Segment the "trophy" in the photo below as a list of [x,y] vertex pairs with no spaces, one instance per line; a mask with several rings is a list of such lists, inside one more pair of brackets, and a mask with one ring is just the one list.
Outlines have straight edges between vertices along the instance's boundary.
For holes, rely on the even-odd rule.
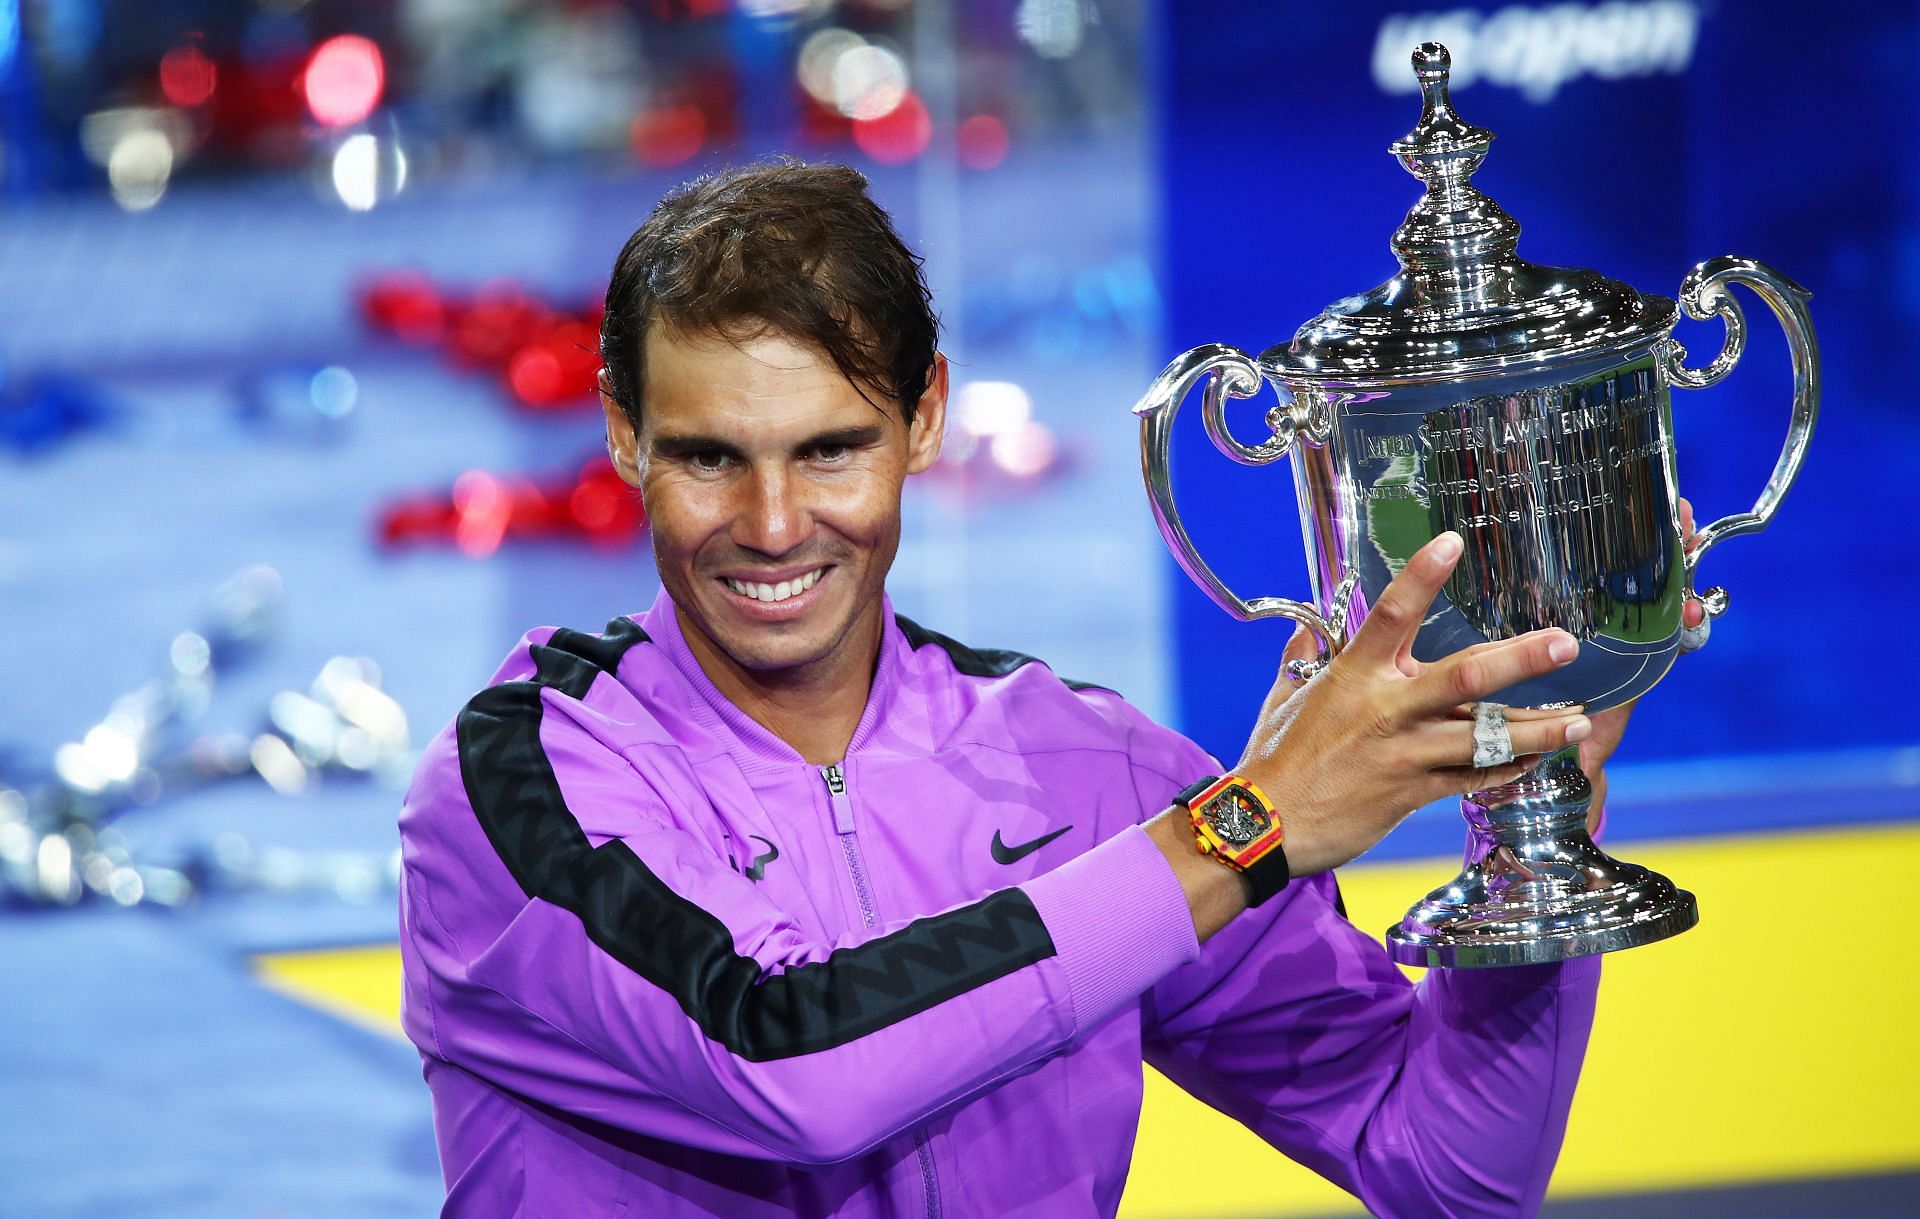
[[[1692,367],[1672,336],[1677,304],[1589,271],[1531,265],[1517,256],[1518,224],[1470,181],[1494,135],[1459,118],[1448,97],[1449,52],[1429,42],[1412,54],[1423,100],[1419,124],[1390,150],[1426,188],[1391,241],[1401,270],[1377,288],[1336,302],[1256,360],[1235,347],[1209,343],[1174,359],[1139,401],[1144,479],[1161,531],[1180,566],[1222,607],[1243,621],[1280,616],[1309,626],[1321,642],[1317,659],[1289,663],[1288,676],[1302,682],[1339,653],[1390,580],[1423,544],[1447,529],[1462,535],[1466,551],[1417,634],[1413,656],[1431,662],[1476,644],[1554,626],[1583,642],[1575,662],[1500,693],[1507,706],[1611,708],[1646,693],[1705,632],[1682,627],[1699,561],[1722,540],[1763,529],[1800,470],[1819,407],[1819,358],[1802,287],[1758,262],[1726,256],[1698,264],[1682,282],[1678,307],[1695,320],[1722,319],[1724,347],[1706,367]],[[1572,745],[1548,756],[1516,781],[1464,797],[1469,848],[1461,875],[1420,901],[1386,937],[1392,957],[1405,964],[1474,968],[1546,962],[1655,943],[1696,923],[1695,898],[1659,874],[1601,852],[1584,828],[1591,791]],[[1788,337],[1795,391],[1785,447],[1753,510],[1713,520],[1685,548],[1678,513],[1669,389],[1711,387],[1732,369],[1744,351],[1745,317],[1729,288],[1742,283],[1773,309]],[[1175,507],[1168,460],[1174,416],[1187,393],[1201,385],[1204,431],[1231,461],[1259,467],[1291,454],[1313,594],[1311,604],[1275,596],[1242,600],[1200,558]],[[1255,396],[1265,379],[1282,398],[1265,416],[1270,436],[1246,445],[1227,428],[1227,400]],[[1711,620],[1728,606],[1724,589],[1697,593]]]

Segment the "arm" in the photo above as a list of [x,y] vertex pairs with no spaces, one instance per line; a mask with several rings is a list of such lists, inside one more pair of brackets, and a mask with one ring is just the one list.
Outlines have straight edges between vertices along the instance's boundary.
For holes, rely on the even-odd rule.
[[[1182,895],[1148,839],[1131,829],[1055,872],[938,915],[825,941],[813,937],[671,816],[661,776],[645,776],[592,732],[593,711],[537,682],[510,682],[487,691],[463,714],[457,739],[443,735],[424,760],[403,819],[407,1031],[425,1052],[536,1104],[594,1123],[730,1154],[816,1164],[848,1158],[920,1122],[932,1112],[1038,1064],[1108,1017],[1198,950]],[[1122,906],[1105,900],[1119,883],[1135,898]]]
[[[1201,958],[1154,988],[1146,1005],[1147,1059],[1189,1091],[1238,1119],[1289,1155],[1347,1188],[1379,1215],[1525,1215],[1537,1211],[1557,1157],[1591,1025],[1600,966],[1597,958],[1520,969],[1435,971],[1411,985],[1377,945],[1338,913],[1338,888],[1329,874],[1298,882],[1266,907],[1241,914],[1203,946]],[[1596,834],[1604,815],[1604,764],[1620,741],[1631,705],[1594,715],[1580,754],[1595,789],[1589,824]],[[1281,692],[1262,719],[1285,721],[1287,697]],[[1399,657],[1394,667],[1416,679],[1422,669]],[[1685,621],[1697,626],[1704,612],[1690,602]],[[1682,500],[1683,518],[1691,538],[1690,507]],[[1289,652],[1309,643],[1302,633]]]
[[[1469,647],[1436,662],[1422,663],[1411,655],[1416,634],[1465,547],[1457,533],[1442,533],[1419,550],[1375,601],[1365,621],[1338,658],[1297,692],[1284,676],[1276,679],[1234,772],[1266,792],[1283,827],[1287,861],[1296,878],[1326,872],[1357,857],[1380,840],[1411,810],[1441,798],[1507,783],[1527,772],[1544,753],[1587,739],[1594,727],[1578,707],[1509,718],[1514,759],[1505,765],[1475,770],[1471,718],[1464,705],[1573,662],[1579,644],[1566,631],[1544,630]],[[1196,860],[1187,814],[1172,809],[1147,825],[1186,891],[1202,942],[1246,908],[1238,877],[1208,860]],[[1305,658],[1312,639],[1302,627],[1288,644],[1287,659]],[[1144,808],[1174,793],[1162,790]]]
[[1599,968],[1597,959],[1518,969],[1432,972],[1416,986],[1408,982],[1380,948],[1335,911],[1333,878],[1322,875],[1296,884],[1267,905],[1243,915],[1203,947],[1201,958],[1153,988],[1146,1006],[1147,1060],[1202,1100],[1239,1120],[1288,1155],[1346,1188],[1382,1217],[1527,1215],[1536,1211],[1556,1159],[1590,1027]]

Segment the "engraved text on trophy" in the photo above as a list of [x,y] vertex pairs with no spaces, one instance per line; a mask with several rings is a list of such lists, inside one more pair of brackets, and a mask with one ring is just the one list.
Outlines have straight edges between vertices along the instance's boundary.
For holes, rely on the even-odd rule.
[[1467,549],[1446,590],[1455,607],[1487,638],[1503,638],[1556,625],[1582,638],[1659,639],[1677,629],[1678,601],[1671,578],[1678,558],[1665,456],[1671,444],[1662,390],[1649,360],[1589,380],[1479,398],[1425,414],[1415,437],[1431,530],[1459,530]]

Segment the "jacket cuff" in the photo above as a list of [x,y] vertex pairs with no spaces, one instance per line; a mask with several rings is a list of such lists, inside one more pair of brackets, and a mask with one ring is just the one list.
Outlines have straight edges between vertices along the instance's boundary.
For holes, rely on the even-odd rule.
[[1166,858],[1141,826],[1134,825],[1055,870],[1022,884],[1052,939],[1072,997],[1076,1033],[1089,1030],[1129,1006],[1173,969],[1197,958],[1199,949],[1193,918],[1181,886]]

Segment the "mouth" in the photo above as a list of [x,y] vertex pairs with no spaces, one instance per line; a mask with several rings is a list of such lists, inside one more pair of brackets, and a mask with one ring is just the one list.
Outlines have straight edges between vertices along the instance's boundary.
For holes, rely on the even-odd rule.
[[829,566],[822,566],[775,581],[757,581],[725,576],[719,578],[721,583],[737,597],[760,604],[773,606],[797,602],[815,587],[830,570]]

